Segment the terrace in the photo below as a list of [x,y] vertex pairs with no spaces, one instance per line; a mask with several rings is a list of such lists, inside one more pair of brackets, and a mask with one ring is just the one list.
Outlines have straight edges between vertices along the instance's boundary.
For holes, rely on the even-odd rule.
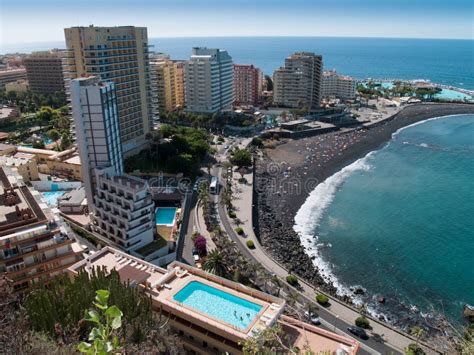
[[[114,269],[118,272],[122,280],[140,288],[153,298],[153,308],[169,318],[170,325],[182,335],[186,334],[218,348],[234,353],[241,353],[240,343],[248,338],[256,335],[260,331],[279,323],[290,337],[293,346],[297,346],[302,350],[306,344],[314,351],[330,350],[332,354],[339,349],[345,349],[348,353],[355,354],[359,343],[320,329],[292,318],[283,316],[285,301],[270,295],[178,262],[174,262],[164,269],[109,247],[105,247],[87,259],[77,263],[69,268],[69,273],[76,274],[80,269],[90,272],[95,268],[104,268],[107,273]],[[199,346],[199,342],[194,341],[193,346]],[[185,339],[186,343],[190,343],[189,339]]]

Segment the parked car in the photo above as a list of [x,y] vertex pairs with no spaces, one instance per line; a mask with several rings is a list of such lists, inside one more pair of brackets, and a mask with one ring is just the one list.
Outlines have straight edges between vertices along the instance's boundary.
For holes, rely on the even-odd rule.
[[305,313],[306,318],[314,325],[320,325],[321,323],[321,321],[318,315],[314,313],[312,313],[310,314],[307,310]]
[[357,336],[361,338],[362,339],[367,340],[369,337],[365,331],[365,330],[359,327],[355,326],[351,326],[347,328],[348,331]]

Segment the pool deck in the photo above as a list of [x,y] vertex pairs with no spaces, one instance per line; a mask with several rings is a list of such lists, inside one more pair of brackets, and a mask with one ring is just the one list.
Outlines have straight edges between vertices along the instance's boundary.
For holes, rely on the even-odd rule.
[[[308,346],[314,351],[330,350],[335,351],[340,348],[349,349],[349,354],[356,354],[359,344],[355,341],[315,327],[296,319],[284,316],[285,300],[273,296],[217,276],[179,262],[173,262],[165,269],[154,265],[110,247],[105,247],[87,258],[71,266],[67,271],[72,275],[76,275],[81,269],[91,273],[94,268],[105,268],[106,272],[116,270],[122,280],[136,285],[153,299],[153,308],[169,318],[170,325],[178,329],[182,329],[186,332],[194,332],[196,336],[217,341],[224,350],[236,353],[241,353],[241,343],[261,331],[276,324],[280,324],[287,335],[290,335],[292,344],[301,348]],[[262,306],[262,308],[249,325],[244,330],[174,300],[174,296],[192,281],[196,281]]]

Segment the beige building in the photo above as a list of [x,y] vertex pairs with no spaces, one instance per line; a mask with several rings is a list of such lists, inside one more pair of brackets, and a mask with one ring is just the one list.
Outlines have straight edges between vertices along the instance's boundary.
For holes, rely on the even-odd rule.
[[123,282],[128,282],[142,291],[151,298],[154,309],[167,319],[169,325],[179,336],[186,351],[195,354],[242,354],[242,343],[267,328],[278,325],[284,332],[284,345],[290,348],[298,347],[302,351],[309,348],[316,354],[357,354],[360,344],[356,341],[284,315],[286,302],[282,299],[242,285],[179,262],[173,262],[165,269],[134,257],[111,247],[105,247],[69,268],[70,274],[74,276],[81,270],[91,273],[95,269],[102,268],[107,272],[116,271]]
[[344,99],[351,99],[355,97],[356,93],[356,89],[357,83],[355,79],[351,77],[338,74],[335,70],[325,71],[322,78],[322,97],[336,97]]
[[17,153],[12,156],[0,156],[0,166],[9,167],[13,171],[17,173],[22,177],[24,182],[29,182],[33,180],[39,180],[38,169],[36,158],[33,154],[23,153]]
[[52,175],[83,181],[80,158],[75,148],[73,148],[60,152],[52,150],[31,148],[29,147],[18,146],[17,151],[21,153],[33,154],[36,158],[39,172],[45,174]]
[[61,55],[65,55],[59,51],[45,51],[43,52],[35,52],[25,58],[24,59],[24,63],[30,88],[33,93],[44,94],[64,91],[64,80]]
[[18,81],[16,80],[26,79],[27,77],[25,68],[18,68],[14,69],[0,69],[0,90],[2,90],[5,88],[5,84],[8,83]]
[[0,273],[5,273],[8,279],[12,281],[14,290],[20,292],[26,289],[33,283],[44,282],[66,271],[68,267],[82,259],[82,249],[67,233],[60,221],[59,217],[52,212],[41,198],[38,192],[29,189],[23,182],[20,176],[10,169],[2,166],[0,170]]
[[184,62],[178,61],[164,60],[151,63],[152,72],[153,72],[152,78],[154,81],[154,85],[156,88],[156,94],[159,111],[163,112],[166,111],[170,111],[184,107]]
[[24,79],[20,79],[13,82],[6,83],[5,86],[5,91],[8,92],[12,91],[19,92],[27,92],[29,89],[29,83],[28,81]]
[[322,83],[322,69],[323,67],[322,56],[307,52],[297,52],[285,59],[285,66],[279,69],[274,72],[274,81],[273,100],[276,105],[295,108],[300,107],[307,107],[310,109],[319,108],[322,95],[321,89]]
[[66,46],[68,53],[64,62],[66,75],[66,89],[69,90],[69,83],[70,79],[88,76],[98,76],[104,81],[113,81],[116,86],[117,105],[120,119],[120,132],[123,151],[126,155],[130,155],[140,150],[146,144],[145,135],[151,131],[153,112],[149,60],[147,29],[143,27],[126,26],[114,27],[90,27],[74,27],[65,29]]

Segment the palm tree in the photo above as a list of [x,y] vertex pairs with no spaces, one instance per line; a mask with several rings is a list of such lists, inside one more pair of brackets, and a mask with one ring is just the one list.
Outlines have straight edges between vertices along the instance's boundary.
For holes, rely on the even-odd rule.
[[296,305],[296,303],[298,303],[300,297],[298,293],[290,291],[287,295],[286,298],[287,301],[289,305],[290,306],[292,307]]
[[229,266],[225,255],[218,250],[214,249],[210,252],[209,252],[206,260],[203,266],[203,270],[208,272],[213,273],[219,276],[223,276],[227,274],[229,270]]
[[424,332],[424,331],[421,327],[417,326],[415,326],[410,329],[410,334],[416,337],[416,344],[418,347],[418,343],[420,338]]

